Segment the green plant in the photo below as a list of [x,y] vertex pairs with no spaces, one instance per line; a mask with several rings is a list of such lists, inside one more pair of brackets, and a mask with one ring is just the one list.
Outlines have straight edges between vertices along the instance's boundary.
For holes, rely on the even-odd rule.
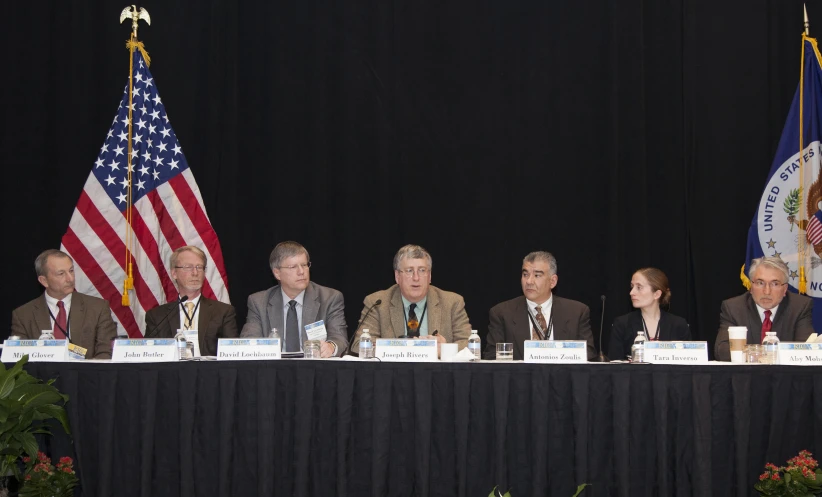
[[822,493],[822,472],[819,468],[817,462],[808,451],[803,450],[795,457],[788,460],[786,467],[778,467],[771,463],[765,464],[765,472],[760,475],[759,480],[754,486],[761,496],[778,497],[811,497]]
[[55,468],[50,459],[43,452],[38,452],[36,460],[26,456],[22,458],[26,466],[23,479],[23,485],[19,492],[19,497],[72,497],[74,488],[78,485],[78,480],[73,467],[73,460],[69,457],[62,457]]
[[[510,491],[510,490],[503,495],[499,489],[498,491],[498,486],[495,486],[491,493],[490,493],[488,497],[512,497]],[[587,487],[592,484],[584,483],[578,486],[576,491],[572,497],[578,497],[583,491]]]
[[20,481],[18,462],[25,453],[31,459],[37,459],[38,449],[34,434],[51,434],[43,422],[49,419],[55,419],[59,421],[66,433],[70,433],[67,416],[64,407],[69,397],[60,393],[53,385],[54,379],[44,382],[23,371],[23,366],[29,360],[26,354],[9,370],[0,362],[0,475],[12,474]]

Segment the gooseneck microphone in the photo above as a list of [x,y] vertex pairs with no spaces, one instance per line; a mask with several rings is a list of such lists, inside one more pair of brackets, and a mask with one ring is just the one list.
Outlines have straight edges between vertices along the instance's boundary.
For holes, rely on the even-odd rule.
[[610,362],[608,357],[604,353],[602,346],[602,337],[604,321],[604,315],[606,296],[601,294],[602,307],[600,328],[599,339],[599,352],[598,356],[594,360],[594,362]]
[[359,331],[362,324],[369,315],[374,308],[378,306],[382,303],[381,299],[378,299],[367,311],[363,317],[361,319],[358,324],[358,326],[354,333],[354,337],[356,337],[356,333]]
[[148,330],[145,337],[148,338],[152,337],[159,329],[160,325],[166,321],[174,312],[179,312],[179,306],[183,303],[188,300],[188,296],[182,295],[176,300],[176,304],[171,312],[169,312],[157,323],[152,331],[153,332],[151,336],[149,335]]

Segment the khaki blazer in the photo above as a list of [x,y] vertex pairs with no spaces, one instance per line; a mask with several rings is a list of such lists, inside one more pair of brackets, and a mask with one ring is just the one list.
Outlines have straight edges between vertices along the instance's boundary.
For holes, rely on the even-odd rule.
[[[406,327],[404,311],[400,288],[396,284],[388,289],[371,294],[364,299],[364,306],[351,348],[355,352],[359,353],[359,342],[363,329],[368,329],[372,339],[381,338],[396,338],[404,335]],[[460,349],[465,347],[471,332],[471,326],[466,311],[463,297],[455,293],[442,290],[432,285],[430,285],[427,296],[427,327],[429,334],[436,330],[450,343],[457,343]],[[366,318],[365,315],[378,299],[382,303],[375,307]]]

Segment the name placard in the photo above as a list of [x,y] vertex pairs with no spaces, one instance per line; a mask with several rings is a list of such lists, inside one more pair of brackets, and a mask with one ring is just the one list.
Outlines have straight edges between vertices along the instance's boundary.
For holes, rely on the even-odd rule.
[[701,364],[708,363],[708,346],[706,341],[645,341],[645,361],[654,364]]
[[583,363],[587,362],[587,341],[560,341],[538,340],[524,340],[523,358],[525,362],[536,363]]
[[281,343],[279,338],[250,338],[248,339],[218,339],[217,360],[272,360],[281,358]]
[[437,346],[437,340],[417,339],[388,339],[378,338],[376,341],[375,356],[383,361],[410,362],[427,362],[438,361]]
[[16,362],[25,355],[28,354],[30,362],[64,362],[68,360],[68,355],[67,340],[5,340],[3,346],[2,355],[0,355],[0,362]]
[[176,343],[174,339],[115,339],[112,354],[112,362],[172,362],[178,360],[176,347]]
[[802,343],[780,342],[778,352],[779,364],[784,365],[818,366],[822,365],[822,343]]

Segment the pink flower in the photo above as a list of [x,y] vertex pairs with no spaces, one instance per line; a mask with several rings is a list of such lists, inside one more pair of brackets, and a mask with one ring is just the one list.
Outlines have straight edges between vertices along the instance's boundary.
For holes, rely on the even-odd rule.
[[760,474],[759,480],[762,481],[767,480],[769,477],[769,473],[767,472]]
[[775,481],[780,481],[781,479],[780,475],[777,473],[776,473],[772,475],[771,479]]
[[22,458],[22,459],[24,463],[29,463],[31,460],[32,459],[28,456],[26,456]]
[[73,461],[71,457],[66,457],[68,456],[64,457],[61,457],[59,461],[60,464],[66,464],[71,465]]
[[75,472],[70,468],[72,467],[65,466],[67,467],[63,467],[61,470],[65,473],[73,474]]

